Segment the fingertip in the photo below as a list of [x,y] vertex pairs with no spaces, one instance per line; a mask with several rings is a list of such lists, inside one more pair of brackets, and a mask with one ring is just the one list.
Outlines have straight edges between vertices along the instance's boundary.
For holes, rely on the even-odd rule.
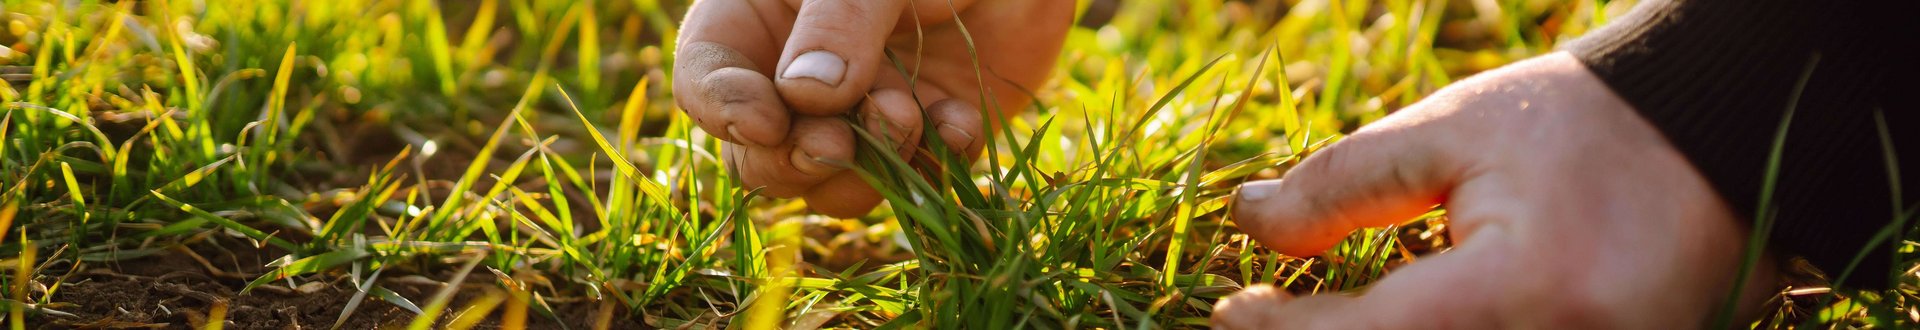
[[869,93],[862,107],[863,128],[872,134],[884,137],[891,143],[897,153],[903,156],[909,155],[918,144],[921,134],[923,117],[921,109],[911,94],[899,89],[881,89]]
[[799,197],[821,182],[844,170],[852,162],[853,150],[850,130],[845,122],[834,118],[816,117],[801,117],[794,120],[791,140],[776,147],[759,147],[728,144],[729,149],[739,150],[736,156],[730,158],[739,170],[743,187],[761,190],[764,195],[780,198]]
[[1235,189],[1230,210],[1230,219],[1241,232],[1246,234],[1265,244],[1264,236],[1270,231],[1268,220],[1263,218],[1265,207],[1262,203],[1269,194],[1275,193],[1274,189],[1277,184],[1276,180],[1246,182]]
[[790,155],[793,166],[798,170],[808,175],[817,176],[827,176],[838,172],[845,167],[838,165],[845,163],[844,161],[836,162],[838,157],[826,156],[820,156],[817,153],[806,148],[795,148]]
[[1446,201],[1448,191],[1462,182],[1464,165],[1439,149],[1450,145],[1435,141],[1447,139],[1451,132],[1433,130],[1431,126],[1376,124],[1364,128],[1342,140],[1314,153],[1289,170],[1281,180],[1250,183],[1239,191],[1233,216],[1243,231],[1269,248],[1282,253],[1299,256],[1317,255],[1337,244],[1356,229],[1388,226],[1410,220]]
[[829,88],[837,87],[843,79],[846,73],[848,64],[844,58],[828,50],[812,50],[796,56],[790,63],[782,74],[780,78],[784,80],[809,80]]
[[1296,214],[1300,207],[1291,204],[1283,180],[1264,180],[1245,183],[1235,190],[1231,214],[1236,227],[1269,249],[1290,256],[1318,256],[1345,236],[1345,232],[1335,233],[1310,232],[1315,226],[1304,226],[1302,222],[1314,220],[1299,218]]
[[983,130],[983,121],[980,113],[975,106],[968,102],[956,99],[948,99],[936,102],[928,107],[927,114],[934,121],[934,127],[939,133],[942,140],[950,150],[972,160],[978,156],[984,147]]
[[842,114],[850,110],[870,88],[877,72],[886,61],[883,56],[887,39],[901,16],[905,5],[904,1],[806,1],[801,3],[791,32],[788,36],[782,55],[775,84],[786,104],[795,111],[803,114],[820,116]]
[[851,130],[844,121],[825,117],[806,117],[796,121],[793,130],[794,147],[790,156],[794,168],[805,174],[824,178],[843,170],[852,163],[854,154],[854,142]]
[[863,216],[871,212],[883,199],[875,189],[871,187],[855,173],[848,171],[839,174],[816,186],[810,191],[804,197],[810,209],[823,215],[839,218],[855,218]]
[[941,132],[943,141],[948,149],[958,153],[970,160],[974,159],[978,153],[978,139],[966,129],[954,124],[948,123],[942,123],[936,128]]
[[1214,305],[1211,320],[1215,328],[1222,329],[1260,329],[1271,328],[1274,324],[1270,319],[1280,306],[1291,299],[1291,295],[1270,285],[1258,284],[1247,288],[1239,292],[1222,299]]
[[771,82],[762,74],[744,68],[730,67],[713,71],[695,87],[697,95],[705,100],[700,106],[687,107],[689,114],[702,129],[725,141],[757,146],[773,146],[781,144],[787,136],[789,129],[790,114],[781,103]]
[[769,193],[768,189],[773,186],[764,170],[764,165],[754,163],[750,161],[752,152],[746,146],[729,142],[723,142],[722,155],[729,174],[738,181],[739,186],[743,189],[748,190],[761,189],[762,194]]
[[853,65],[845,62],[831,52],[823,50],[816,50],[801,55],[794,60],[775,82],[775,87],[784,102],[794,111],[805,115],[824,116],[844,114],[860,101],[862,94],[871,84],[871,73],[861,74],[867,70],[849,70]]
[[793,146],[765,147],[748,146],[731,143],[726,143],[724,150],[730,171],[737,173],[736,177],[743,189],[759,190],[761,195],[777,198],[791,198],[800,196],[825,177],[798,172],[792,164],[789,156],[793,151]]

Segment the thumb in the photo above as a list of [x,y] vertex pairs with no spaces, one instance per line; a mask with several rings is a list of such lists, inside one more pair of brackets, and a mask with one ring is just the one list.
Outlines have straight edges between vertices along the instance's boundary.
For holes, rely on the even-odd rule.
[[906,0],[803,0],[791,33],[788,38],[780,61],[776,86],[786,104],[797,112],[812,115],[832,115],[846,112],[868,91],[883,63],[885,43],[906,7]]
[[1361,129],[1350,136],[1310,156],[1278,180],[1252,182],[1242,185],[1236,193],[1232,215],[1241,230],[1268,247],[1284,254],[1300,256],[1318,255],[1339,242],[1355,229],[1395,224],[1424,213],[1443,201],[1463,168],[1440,148],[1451,144],[1435,134],[1432,123],[1408,123],[1416,108],[1401,112]]

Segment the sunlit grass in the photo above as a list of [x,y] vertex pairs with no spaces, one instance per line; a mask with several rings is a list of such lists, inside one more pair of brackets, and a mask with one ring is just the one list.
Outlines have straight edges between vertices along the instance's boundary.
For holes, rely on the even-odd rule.
[[[1355,128],[1469,74],[1547,51],[1629,7],[1631,3],[1590,1],[1274,0],[1213,2],[1127,1],[1110,14],[1083,0],[1083,21],[1112,15],[1106,24],[1084,24],[1071,30],[1052,82],[1033,91],[1038,101],[1031,109],[1005,109],[985,159],[968,167],[935,142],[909,156],[868,144],[855,167],[891,203],[861,219],[833,220],[807,215],[799,201],[766,199],[740,188],[715,156],[722,147],[673,107],[669,67],[683,2],[647,0],[584,2],[501,0],[458,2],[374,0],[298,1],[8,1],[0,15],[0,65],[13,66],[0,130],[0,249],[15,272],[5,282],[9,323],[16,328],[65,316],[48,305],[70,269],[140,258],[198,242],[267,249],[279,257],[242,289],[337,282],[356,293],[334,324],[342,324],[368,305],[383,302],[416,314],[408,328],[522,327],[532,318],[554,319],[562,301],[587,302],[597,326],[625,317],[651,326],[1076,328],[1205,327],[1214,300],[1250,284],[1269,283],[1303,293],[1359,290],[1400,264],[1446,249],[1444,212],[1432,212],[1401,227],[1357,232],[1323,258],[1295,258],[1261,249],[1224,219],[1230,193],[1239,182],[1277,177],[1300,159]],[[1781,296],[1842,296],[1818,311],[1784,303],[1774,320],[1911,327],[1913,288],[1912,229],[1900,229],[1899,289]],[[430,297],[406,297],[391,288],[405,274],[445,281]],[[462,301],[452,290],[481,280],[499,288]]]

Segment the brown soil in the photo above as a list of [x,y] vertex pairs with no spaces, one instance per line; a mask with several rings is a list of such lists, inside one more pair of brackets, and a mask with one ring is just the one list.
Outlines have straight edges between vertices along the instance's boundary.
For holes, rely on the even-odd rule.
[[[30,323],[41,329],[180,329],[201,328],[217,301],[228,304],[225,329],[329,329],[357,292],[344,275],[305,276],[299,283],[320,282],[305,290],[287,289],[281,281],[270,287],[257,288],[244,295],[238,294],[248,281],[268,270],[263,266],[285,252],[260,250],[249,246],[216,246],[197,244],[192,253],[204,257],[211,266],[232,270],[211,271],[191,255],[178,250],[115,263],[88,263],[61,282],[46,308],[75,315],[71,317],[48,315],[29,316]],[[340,329],[369,329],[404,327],[416,314],[369,295]],[[599,304],[592,302],[554,304],[555,312],[564,323],[530,310],[528,329],[590,329]],[[445,314],[453,314],[469,301],[495,287],[492,275],[476,269]],[[439,290],[439,286],[383,281],[383,285],[422,306]],[[647,328],[621,311],[615,314],[612,329],[636,329]],[[498,329],[497,320],[489,319],[475,328]],[[67,264],[56,264],[44,274],[64,273]],[[438,281],[450,278],[446,273],[424,276]],[[384,277],[390,279],[400,277],[390,270]]]

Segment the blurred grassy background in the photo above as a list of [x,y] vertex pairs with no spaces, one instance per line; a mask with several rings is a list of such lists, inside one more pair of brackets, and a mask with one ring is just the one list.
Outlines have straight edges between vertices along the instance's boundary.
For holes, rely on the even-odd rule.
[[[966,171],[924,179],[886,152],[863,152],[861,166],[897,202],[856,220],[810,216],[800,202],[759,198],[737,188],[714,157],[720,146],[674,108],[669,80],[675,30],[687,3],[669,0],[561,1],[400,1],[8,0],[0,10],[5,116],[0,125],[0,251],[16,274],[5,278],[10,323],[49,324],[70,318],[61,309],[90,302],[54,300],[76,273],[192,246],[252,247],[279,259],[253,267],[243,288],[346,285],[361,298],[414,309],[411,326],[523,325],[527,318],[557,318],[584,300],[593,325],[777,327],[1204,327],[1213,300],[1251,283],[1276,283],[1299,293],[1356,290],[1400,264],[1447,249],[1443,211],[1399,227],[1359,232],[1327,258],[1280,256],[1254,245],[1224,220],[1225,198],[1240,181],[1278,177],[1302,155],[1464,76],[1545,52],[1629,9],[1633,1],[1422,0],[1084,1],[1051,83],[1036,90],[1037,106],[1006,121],[988,159]],[[1834,295],[1813,276],[1786,288],[1757,326],[1810,325],[1901,327],[1916,324],[1911,276],[1897,290]],[[457,284],[429,295],[396,293],[397,279],[423,276],[447,283],[486,282],[485,290],[456,295]]]

